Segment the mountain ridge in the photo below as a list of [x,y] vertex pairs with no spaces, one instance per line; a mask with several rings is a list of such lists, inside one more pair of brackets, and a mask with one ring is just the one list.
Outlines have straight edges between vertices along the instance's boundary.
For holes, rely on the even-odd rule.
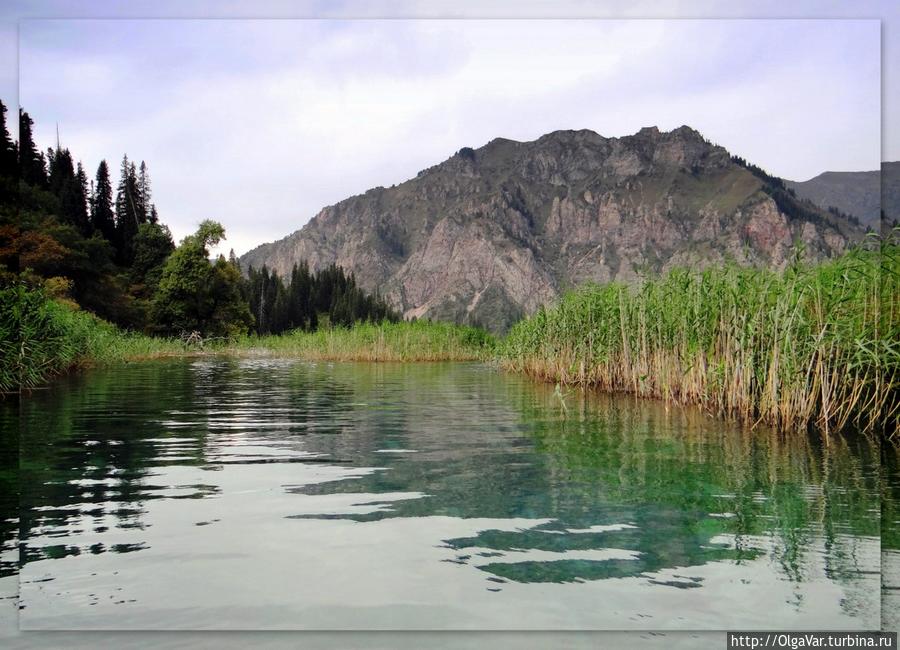
[[798,196],[808,199],[820,207],[826,209],[832,207],[856,217],[865,225],[877,231],[881,225],[881,215],[883,211],[889,223],[896,219],[900,220],[900,161],[882,163],[880,170],[844,172],[826,171],[806,181],[785,181],[786,185],[794,190]]
[[677,265],[702,266],[731,259],[739,263],[784,267],[796,239],[803,242],[809,256],[816,259],[837,254],[863,233],[856,225],[794,196],[783,182],[740,160],[687,125],[666,132],[648,126],[629,136],[608,138],[588,129],[553,131],[529,142],[497,137],[477,149],[467,147],[392,188],[376,187],[322,209],[309,223],[281,240],[259,246],[241,257],[242,268],[267,266],[285,277],[293,264],[304,258],[314,269],[334,263],[354,272],[363,288],[378,291],[408,317],[426,317],[481,324],[497,331],[556,298],[563,289],[587,281],[635,281],[648,272],[660,272]]

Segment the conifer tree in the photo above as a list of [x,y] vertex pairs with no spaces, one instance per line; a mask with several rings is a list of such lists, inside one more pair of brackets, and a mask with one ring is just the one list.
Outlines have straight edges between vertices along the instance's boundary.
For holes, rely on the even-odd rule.
[[156,222],[152,217],[155,209],[151,201],[151,183],[148,168],[145,162],[141,161],[137,178],[137,212],[139,223]]
[[72,185],[72,192],[75,209],[73,213],[76,225],[85,237],[90,237],[94,230],[91,221],[88,206],[89,202],[88,179],[85,171],[80,160],[77,164],[76,173]]
[[51,148],[47,150],[46,158],[48,163],[48,178],[49,188],[56,196],[61,198],[63,192],[63,188],[74,175],[74,168],[69,150],[55,150]]
[[136,169],[133,163],[129,162],[126,154],[123,158],[120,170],[120,179],[117,191],[115,207],[116,227],[116,246],[118,254],[118,261],[127,266],[131,263],[134,253],[134,239],[140,224],[138,213],[138,198]]
[[105,160],[101,160],[97,170],[95,184],[91,204],[91,223],[94,230],[100,232],[111,244],[116,242],[116,230],[112,202],[112,189],[108,166]]
[[48,149],[47,158],[49,162],[49,189],[59,200],[59,217],[62,222],[74,226],[83,236],[90,236],[92,230],[87,208],[87,179],[80,162],[75,170],[71,153],[68,149]]
[[9,131],[7,125],[6,119],[7,107],[0,100],[0,125],[2,125],[2,142],[0,142],[0,176],[5,177],[14,177],[18,175],[18,151]]
[[44,157],[37,149],[34,141],[32,131],[33,121],[26,111],[20,109],[19,116],[19,166],[21,177],[27,184],[42,188],[47,186],[47,176]]

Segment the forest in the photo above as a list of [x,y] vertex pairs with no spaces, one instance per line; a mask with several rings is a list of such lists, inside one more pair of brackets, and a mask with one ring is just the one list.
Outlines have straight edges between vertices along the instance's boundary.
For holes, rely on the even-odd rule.
[[296,266],[288,279],[266,268],[241,270],[235,256],[210,258],[210,249],[226,237],[223,226],[212,219],[199,220],[197,231],[176,245],[153,200],[149,164],[122,156],[115,185],[108,161],[102,160],[91,176],[68,148],[59,145],[41,151],[34,140],[34,122],[26,111],[19,110],[19,140],[16,144],[7,125],[7,107],[1,102],[3,143],[0,153],[0,282],[6,288],[17,285],[74,308],[82,308],[126,330],[164,336],[181,336],[197,332],[202,337],[231,337],[247,333],[276,334],[295,329],[313,331],[320,327],[352,324],[359,321],[398,320],[397,316],[379,296],[369,295],[357,286],[354,276],[335,266],[312,272],[304,262]]

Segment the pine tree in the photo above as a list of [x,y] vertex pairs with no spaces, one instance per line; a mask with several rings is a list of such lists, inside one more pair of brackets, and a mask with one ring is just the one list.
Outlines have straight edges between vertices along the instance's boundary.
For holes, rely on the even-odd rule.
[[74,170],[71,158],[68,151],[65,152],[48,148],[46,154],[49,190],[58,197],[61,197],[62,188],[68,179],[74,175]]
[[108,166],[105,160],[101,160],[97,170],[96,181],[92,195],[91,210],[91,223],[94,230],[99,232],[111,243],[116,243],[116,229],[112,204],[112,190]]
[[0,125],[2,125],[2,143],[0,143],[0,176],[5,177],[14,177],[18,175],[18,151],[9,131],[7,126],[6,119],[7,107],[0,100]]
[[151,183],[148,169],[145,162],[141,161],[137,178],[137,215],[140,223],[154,223],[153,215],[155,209],[151,201]]
[[75,201],[75,205],[77,209],[74,213],[76,224],[83,235],[89,237],[93,234],[94,230],[91,220],[88,206],[89,200],[88,179],[82,163],[79,160],[73,184],[73,192]]
[[83,236],[90,236],[92,230],[87,208],[87,179],[80,162],[75,170],[71,153],[68,149],[48,149],[47,156],[49,163],[49,176],[48,180],[49,190],[59,199],[59,217],[62,222],[74,226]]
[[117,191],[115,207],[116,229],[116,246],[118,254],[118,261],[127,266],[131,263],[134,253],[133,241],[139,227],[138,207],[137,176],[134,164],[129,162],[126,154],[123,158],[120,170],[120,179]]
[[38,151],[34,142],[32,130],[33,122],[28,113],[20,109],[19,116],[19,167],[22,179],[30,185],[41,187],[47,187],[47,175],[43,155]]
[[288,319],[292,328],[310,329],[311,313],[312,308],[311,301],[311,278],[308,265],[305,260],[293,266],[289,291],[289,310]]

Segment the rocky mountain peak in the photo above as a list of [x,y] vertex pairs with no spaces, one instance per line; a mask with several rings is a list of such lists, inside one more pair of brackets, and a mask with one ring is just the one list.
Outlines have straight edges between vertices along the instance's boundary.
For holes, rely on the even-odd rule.
[[315,268],[334,263],[354,272],[362,285],[387,297],[404,315],[477,323],[499,330],[554,299],[562,289],[587,281],[639,281],[643,274],[663,271],[676,265],[701,266],[729,259],[745,264],[784,266],[795,241],[803,241],[811,257],[833,256],[861,233],[857,227],[809,204],[802,204],[768,178],[733,160],[725,149],[709,142],[697,130],[683,126],[668,132],[649,126],[628,137],[608,138],[588,129],[554,131],[527,143],[498,137],[478,148],[464,147],[444,161],[391,188],[378,188],[328,207],[297,232],[280,241],[258,247],[241,258],[244,267],[266,265],[283,276],[302,258]]

